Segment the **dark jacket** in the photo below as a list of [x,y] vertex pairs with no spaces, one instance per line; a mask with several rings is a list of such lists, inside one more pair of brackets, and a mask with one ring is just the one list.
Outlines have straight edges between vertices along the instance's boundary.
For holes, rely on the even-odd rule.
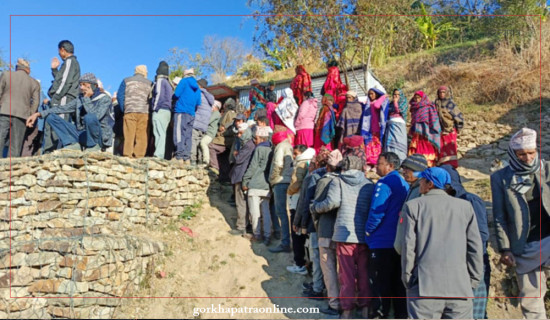
[[277,103],[277,95],[276,91],[273,91],[268,88],[267,90],[266,88],[266,98],[267,102],[270,102]]
[[136,75],[124,79],[119,87],[117,94],[117,99],[120,109],[124,111],[124,113],[149,113],[149,104],[148,100],[152,87],[152,82],[140,74],[134,74]]
[[[234,98],[228,98],[225,102],[223,108],[224,112],[219,121],[218,127],[223,126],[227,132],[229,126],[233,123],[234,119],[237,115],[236,110],[236,104]],[[219,145],[223,145],[227,148],[231,148],[234,140],[234,135],[228,136],[221,132],[217,132],[212,142],[214,144]]]
[[173,88],[168,77],[161,75],[157,75],[156,81],[153,87],[152,95],[151,108],[153,112],[155,112],[161,109],[172,110],[172,97],[174,89]]
[[370,248],[376,249],[383,248],[393,248],[396,235],[398,221],[401,209],[405,201],[409,188],[407,182],[400,176],[398,172],[394,170],[379,180],[375,186],[375,191],[372,198],[367,222],[365,227],[366,241]]
[[90,114],[95,115],[100,123],[102,135],[102,141],[105,146],[112,146],[112,130],[110,113],[111,105],[111,98],[97,89],[92,97],[84,97],[80,96],[63,106],[55,106],[49,109],[39,112],[44,119],[51,113],[58,114],[69,114],[75,112],[76,114],[76,128],[81,131],[86,129],[85,127],[83,119],[85,115]]
[[215,101],[214,96],[205,89],[201,87],[201,102],[196,111],[195,120],[193,124],[193,128],[201,131],[205,133],[208,129],[209,122],[212,111],[212,107]]
[[313,198],[315,190],[315,185],[322,175],[314,171],[308,174],[302,181],[302,186],[300,189],[299,196],[296,208],[296,212],[292,224],[296,226],[300,229],[306,229],[308,233],[316,232],[315,224],[309,209],[310,204],[313,202]]
[[[27,74],[24,70],[19,70],[14,72],[8,71],[4,72],[0,78],[0,114],[7,115],[23,119],[27,119],[31,115],[36,112],[40,102],[40,87],[38,82]],[[11,82],[11,90],[10,87],[10,80]],[[10,102],[11,104],[11,111],[10,108]]]
[[52,69],[52,73],[54,80],[48,91],[48,95],[51,99],[51,106],[59,105],[62,101],[63,97],[66,97],[66,103],[78,97],[79,92],[80,67],[75,55],[72,55],[65,60],[59,69]]
[[[336,209],[326,212],[320,212],[316,214],[312,214],[313,218],[316,222],[316,227],[318,234],[318,238],[332,238],[338,210]],[[314,201],[320,202],[326,199],[328,192],[328,188],[330,184],[334,179],[338,177],[338,173],[326,173],[317,183],[315,188]]]
[[267,168],[269,168],[271,163],[273,153],[270,141],[259,143],[254,150],[252,158],[244,175],[242,179],[242,185],[248,189],[269,190],[268,176],[268,172]]
[[194,116],[197,108],[201,103],[201,95],[198,83],[194,77],[186,77],[181,80],[175,90],[174,96],[177,100],[174,112],[177,113],[185,113]]
[[250,139],[243,144],[235,158],[235,162],[233,167],[231,169],[230,174],[231,184],[241,183],[244,175],[247,169],[253,154],[255,147],[254,140]]
[[[529,207],[524,195],[517,193],[509,187],[515,173],[508,165],[506,167],[495,172],[490,176],[493,207],[493,215],[495,224],[497,243],[499,251],[510,250],[515,255],[522,255],[530,229],[530,216]],[[548,215],[550,215],[550,166],[548,162],[541,163],[541,173],[534,174],[535,178],[542,190],[541,195],[541,204],[545,209]],[[542,175],[542,180],[539,176]]]
[[480,197],[474,194],[467,192],[462,185],[459,173],[450,165],[447,164],[439,166],[444,169],[450,174],[451,180],[451,186],[454,191],[454,197],[469,201],[474,209],[481,238],[483,243],[484,253],[488,252],[487,251],[487,244],[489,239],[488,218],[485,203]]

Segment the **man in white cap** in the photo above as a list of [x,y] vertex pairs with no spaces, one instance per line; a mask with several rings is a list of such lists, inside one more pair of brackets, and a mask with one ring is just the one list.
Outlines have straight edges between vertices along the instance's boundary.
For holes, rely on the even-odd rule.
[[550,165],[539,158],[536,141],[537,135],[536,131],[528,128],[523,128],[512,136],[507,153],[510,157],[509,166],[503,168],[491,175],[491,183],[494,223],[496,231],[498,249],[501,254],[500,262],[511,267],[515,265],[518,283],[520,303],[524,317],[530,319],[547,319],[544,302],[544,298],[547,291],[546,283],[550,270]]
[[117,92],[117,99],[119,107],[124,112],[123,123],[124,141],[123,156],[130,157],[140,158],[145,156],[148,140],[149,105],[148,100],[153,83],[147,79],[147,67],[144,65],[139,65],[135,67],[134,75],[123,80]]
[[174,117],[173,134],[174,144],[176,151],[176,159],[184,162],[185,165],[191,165],[192,134],[196,111],[201,102],[201,92],[198,83],[194,76],[194,69],[188,69],[184,71],[184,77],[177,86],[174,92],[174,98],[177,99],[174,110]]
[[[0,78],[0,159],[2,157],[6,141],[9,141],[10,151],[7,157],[20,157],[26,130],[25,123],[26,119],[36,111],[40,102],[40,92],[38,82],[30,76],[30,65],[25,59],[18,59],[15,72],[8,71],[4,72]],[[11,138],[9,136],[11,131]]]

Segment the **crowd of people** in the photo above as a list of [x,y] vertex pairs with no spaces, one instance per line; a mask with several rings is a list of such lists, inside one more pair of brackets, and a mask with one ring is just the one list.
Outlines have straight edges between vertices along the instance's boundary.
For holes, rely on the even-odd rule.
[[[249,94],[250,108],[244,108],[231,97],[221,102],[208,92],[206,79],[196,80],[193,69],[184,70],[183,78],[169,79],[169,65],[163,61],[159,63],[154,81],[147,80],[147,66],[137,66],[133,75],[123,80],[117,92],[111,97],[93,73],[81,74],[71,41],[63,40],[58,47],[63,64],[54,58],[51,65],[54,78],[46,99],[40,98],[40,85],[30,77],[30,63],[19,58],[15,71],[4,72],[0,79],[0,151],[9,140],[9,156],[52,152],[60,148],[79,150],[106,151],[133,158],[150,156],[195,166],[205,165],[224,183],[232,184],[237,215],[233,234],[267,246],[272,253],[293,252],[294,265],[286,267],[289,272],[305,275],[311,272],[314,281],[303,283],[303,297],[328,300],[322,312],[349,319],[356,308],[366,318],[487,318],[486,311],[490,272],[488,252],[489,231],[485,203],[480,197],[465,190],[458,173],[457,136],[464,125],[464,119],[447,86],[439,87],[434,102],[422,91],[416,91],[409,103],[401,89],[386,92],[378,88],[370,88],[364,98],[341,82],[338,65],[330,63],[319,101],[312,89],[310,76],[303,66],[299,66],[289,88],[285,88],[279,98],[273,80],[264,88],[258,80],[252,80]],[[503,265],[516,267],[520,296],[522,311],[527,318],[546,318],[543,299],[546,288],[545,274],[550,266],[550,167],[538,157],[535,131],[524,127],[511,138],[509,149],[510,165],[491,175],[493,211],[498,247]],[[376,182],[367,177],[379,176]]]

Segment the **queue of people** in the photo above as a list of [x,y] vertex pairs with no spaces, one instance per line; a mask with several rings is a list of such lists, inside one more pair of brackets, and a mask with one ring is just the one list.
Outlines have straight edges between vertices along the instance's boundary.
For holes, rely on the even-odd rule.
[[[321,312],[349,319],[356,308],[364,318],[487,318],[486,312],[490,273],[488,253],[489,231],[485,204],[478,196],[464,190],[458,171],[457,136],[464,125],[464,117],[454,102],[449,87],[439,86],[434,103],[424,91],[416,91],[409,102],[400,88],[387,92],[371,87],[363,98],[342,83],[337,65],[331,63],[319,100],[311,89],[311,76],[299,65],[291,85],[278,97],[274,82],[269,82],[267,90],[254,78],[249,94],[250,108],[245,111],[232,97],[220,102],[207,90],[207,80],[195,78],[193,69],[184,70],[183,77],[170,80],[168,63],[159,62],[154,82],[149,80],[146,65],[136,66],[133,75],[124,79],[113,98],[103,89],[100,80],[92,73],[81,74],[72,43],[64,39],[58,46],[63,65],[55,57],[51,64],[54,79],[48,93],[50,99],[40,99],[40,85],[30,77],[30,64],[19,58],[15,71],[4,72],[0,80],[0,147],[2,151],[9,136],[10,157],[20,156],[26,142],[41,154],[60,149],[106,151],[132,158],[150,156],[194,166],[205,165],[223,182],[232,184],[237,212],[234,234],[268,246],[271,253],[292,253],[294,262],[287,271],[305,276],[309,259],[313,281],[303,283],[303,297],[328,300]],[[531,298],[546,293],[546,274],[550,266],[550,169],[537,152],[535,131],[524,128],[511,138],[509,150],[510,165],[491,175],[493,210],[498,247],[503,265],[516,267],[522,310],[526,318],[546,318],[543,298]],[[369,179],[375,172],[380,179],[376,182]]]

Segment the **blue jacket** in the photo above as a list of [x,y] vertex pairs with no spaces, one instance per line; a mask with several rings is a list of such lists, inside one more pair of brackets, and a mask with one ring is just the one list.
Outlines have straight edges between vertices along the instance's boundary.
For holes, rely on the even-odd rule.
[[212,107],[215,100],[213,95],[209,93],[206,89],[202,88],[200,89],[201,95],[201,102],[199,106],[196,111],[195,120],[193,126],[194,129],[204,132],[208,131],[209,122],[212,111]]
[[185,113],[194,116],[197,108],[201,103],[201,93],[197,82],[194,77],[188,77],[182,79],[179,83],[174,92],[174,96],[177,100],[174,112],[177,113]]
[[372,197],[368,218],[365,227],[365,232],[369,234],[365,239],[369,247],[374,249],[385,248],[393,248],[396,234],[398,221],[401,209],[406,198],[409,188],[408,183],[400,176],[398,172],[394,170],[379,180],[376,185],[374,193]]
[[173,89],[169,81],[168,77],[160,75],[157,78],[153,88],[151,106],[152,111],[155,112],[161,109],[172,110],[172,101]]

